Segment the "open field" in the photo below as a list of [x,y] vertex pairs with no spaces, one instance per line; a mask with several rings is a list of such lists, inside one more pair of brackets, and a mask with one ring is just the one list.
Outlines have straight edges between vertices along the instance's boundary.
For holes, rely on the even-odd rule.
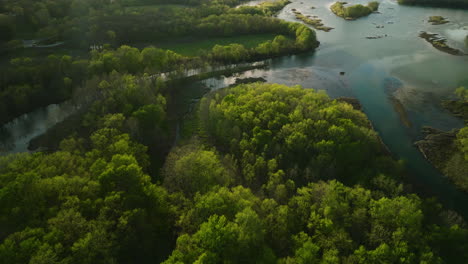
[[163,8],[170,9],[180,9],[190,7],[188,6],[176,4],[157,4],[155,5],[141,5],[131,6],[125,7],[125,11],[130,12],[135,12],[133,11],[139,12],[148,10],[151,11],[158,10]]
[[195,56],[200,54],[200,51],[204,50],[207,51],[212,49],[216,44],[221,45],[227,45],[235,43],[244,45],[247,48],[251,48],[255,47],[259,44],[269,40],[273,40],[276,35],[274,34],[258,34],[254,35],[248,35],[228,37],[216,37],[204,39],[176,39],[168,41],[153,44],[159,48],[169,49],[186,56]]

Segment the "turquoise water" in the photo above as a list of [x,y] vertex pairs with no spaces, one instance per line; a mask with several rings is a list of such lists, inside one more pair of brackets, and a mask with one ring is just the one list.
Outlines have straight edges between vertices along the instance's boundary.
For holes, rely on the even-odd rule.
[[[325,90],[331,97],[350,96],[358,98],[369,118],[385,143],[396,157],[405,160],[411,174],[410,179],[416,193],[427,195],[434,195],[448,207],[454,209],[468,219],[468,194],[459,191],[426,161],[413,145],[414,141],[421,138],[421,127],[425,125],[447,130],[463,126],[463,122],[440,107],[440,100],[453,96],[454,89],[468,80],[468,56],[461,57],[449,55],[439,51],[418,37],[420,31],[436,33],[447,38],[450,46],[467,51],[462,40],[468,33],[468,11],[446,9],[398,6],[395,1],[383,0],[379,9],[382,14],[375,14],[353,21],[346,21],[334,15],[328,8],[333,1],[319,0],[295,0],[277,16],[285,20],[296,21],[291,10],[295,8],[305,15],[316,15],[323,19],[325,25],[336,28],[329,32],[316,32],[322,46],[315,52],[271,60],[268,68],[249,71],[230,77],[211,78],[198,84],[216,89],[227,86],[234,83],[236,78],[253,77],[262,77],[271,82],[293,85],[299,84],[306,88]],[[19,118],[0,130],[0,151],[11,152],[26,151],[27,144],[31,138],[42,133],[75,110],[64,104],[39,110]],[[412,126],[406,128],[390,101],[390,96],[397,98],[405,108]],[[440,15],[448,18],[451,23],[435,26],[426,22],[430,15]],[[380,39],[366,39],[367,36],[385,36]],[[361,1],[353,1],[349,3],[365,3]],[[393,90],[388,83],[395,84]],[[193,84],[194,89],[199,85]]]
[[[316,0],[298,0],[287,6],[277,17],[290,21],[296,21],[291,9],[296,9],[305,15],[316,15],[323,20],[324,24],[336,28],[330,32],[316,31],[321,44],[316,52],[272,60],[270,69],[249,71],[233,77],[208,80],[204,83],[216,88],[232,84],[236,77],[264,77],[267,81],[291,85],[299,84],[306,88],[325,90],[331,97],[350,96],[358,98],[362,105],[364,111],[385,143],[397,158],[405,160],[411,175],[409,180],[415,192],[424,195],[436,196],[446,206],[468,217],[468,194],[461,192],[428,163],[412,143],[421,137],[421,126],[431,126],[445,130],[462,127],[464,123],[440,107],[440,101],[453,96],[453,90],[468,80],[468,56],[453,56],[437,50],[418,36],[420,30],[439,34],[447,39],[450,46],[468,52],[464,44],[464,38],[468,33],[468,11],[446,9],[399,6],[395,1],[382,0],[379,10],[382,14],[375,14],[353,21],[346,21],[334,15],[328,8],[334,1]],[[390,101],[390,96],[397,98],[405,108],[412,126],[405,126]],[[431,25],[426,21],[430,15],[439,15],[449,18],[450,24],[440,25]],[[386,36],[379,39],[365,39],[369,36]],[[389,89],[388,83],[396,84],[397,89]],[[350,3],[366,3],[363,1],[350,1]],[[343,76],[339,72],[346,72]]]

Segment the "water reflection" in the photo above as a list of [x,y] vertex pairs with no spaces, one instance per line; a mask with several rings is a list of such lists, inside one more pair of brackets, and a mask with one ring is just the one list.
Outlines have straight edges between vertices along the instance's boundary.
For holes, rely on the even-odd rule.
[[31,139],[46,132],[50,128],[57,123],[74,113],[79,108],[70,102],[65,102],[61,104],[53,104],[30,113],[23,115],[0,128],[0,155],[4,154],[22,152],[27,151],[28,145]]
[[[468,32],[468,11],[437,8],[423,8],[397,5],[395,1],[389,0],[382,1],[379,9],[381,13],[353,21],[346,21],[332,14],[328,7],[333,1],[318,0],[313,2],[295,1],[284,9],[278,16],[287,20],[296,21],[291,9],[295,8],[305,15],[318,15],[325,25],[336,28],[328,33],[316,31],[322,46],[315,52],[271,60],[269,68],[252,70],[226,77],[222,76],[201,81],[195,85],[217,89],[234,84],[237,78],[263,78],[270,82],[292,85],[300,84],[304,87],[325,90],[331,97],[352,96],[359,98],[365,112],[384,141],[396,156],[406,160],[413,176],[412,181],[418,193],[436,195],[448,206],[456,209],[466,217],[468,216],[468,195],[457,190],[430,165],[413,145],[414,140],[421,137],[420,127],[426,125],[446,130],[463,126],[462,122],[451,115],[440,107],[441,99],[452,96],[454,89],[468,78],[468,56],[462,57],[449,55],[439,51],[418,37],[420,30],[440,34],[448,39],[447,45],[468,51],[464,45],[462,35]],[[45,131],[56,122],[69,116],[75,110],[69,105],[53,105],[24,116],[0,129],[0,152],[10,151],[14,152],[25,151],[29,140]],[[401,102],[413,127],[405,127],[390,100],[391,95],[395,97]],[[445,25],[433,26],[426,22],[430,14],[447,17],[451,22]],[[368,40],[366,36],[387,35],[387,38]],[[368,1],[358,0],[363,3]]]

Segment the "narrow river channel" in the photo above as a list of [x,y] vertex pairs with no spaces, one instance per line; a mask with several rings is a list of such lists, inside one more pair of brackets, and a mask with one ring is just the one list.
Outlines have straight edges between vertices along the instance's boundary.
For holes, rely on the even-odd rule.
[[[438,34],[447,39],[447,44],[468,53],[468,49],[464,46],[464,39],[468,32],[468,11],[437,8],[399,6],[396,1],[382,0],[379,8],[380,14],[375,14],[353,21],[347,21],[334,15],[328,8],[334,1],[324,0],[294,0],[277,17],[290,21],[296,21],[292,8],[306,15],[318,16],[326,26],[335,27],[331,32],[316,31],[322,46],[314,53],[304,54],[276,59],[272,61],[268,70],[254,70],[232,77],[206,80],[204,83],[214,89],[233,84],[235,77],[261,77],[271,82],[293,85],[299,84],[306,88],[325,90],[332,97],[349,96],[356,97],[362,104],[365,112],[384,142],[397,158],[405,160],[411,175],[409,181],[414,187],[414,191],[425,196],[436,196],[444,205],[457,211],[468,219],[468,194],[460,191],[430,164],[413,145],[414,141],[422,138],[421,130],[422,126],[430,126],[444,130],[463,127],[462,120],[455,118],[440,106],[441,100],[451,97],[457,87],[468,84],[468,56],[454,56],[437,50],[418,36],[421,31]],[[410,125],[405,125],[391,102],[391,96],[399,100],[406,111]],[[444,25],[431,25],[427,21],[431,15],[442,15],[452,22]],[[367,39],[367,37],[383,36],[378,39]],[[349,3],[366,3],[366,1],[353,1]]]
[[[378,13],[353,21],[346,21],[334,15],[329,8],[333,1],[325,0],[294,0],[277,17],[290,21],[296,21],[292,9],[296,9],[305,15],[317,16],[322,19],[324,24],[334,28],[331,32],[316,31],[322,46],[315,52],[273,59],[267,69],[250,70],[231,77],[212,78],[193,84],[193,87],[209,86],[213,89],[223,88],[235,82],[235,78],[261,77],[271,82],[293,85],[299,84],[306,88],[325,90],[331,97],[350,96],[359,99],[365,112],[388,147],[397,158],[405,160],[411,173],[410,181],[414,187],[414,191],[423,195],[434,195],[446,206],[455,210],[468,219],[468,195],[458,190],[425,160],[418,150],[413,146],[413,142],[421,138],[421,126],[430,126],[445,130],[462,127],[464,123],[440,107],[440,100],[453,96],[454,88],[468,83],[468,56],[454,56],[437,50],[424,40],[418,37],[420,31],[439,34],[448,39],[447,44],[455,48],[468,52],[464,44],[464,38],[468,33],[468,11],[434,8],[399,6],[396,1],[386,0],[382,1]],[[69,105],[63,104],[48,107],[22,117],[0,129],[0,153],[12,152],[25,151],[28,141],[64,118],[74,111]],[[391,101],[391,97],[396,98],[406,110],[408,123],[404,124]],[[451,23],[443,25],[432,25],[427,22],[428,16],[437,15],[446,17]],[[366,39],[378,36],[383,36],[378,39]],[[366,3],[363,1],[352,1],[352,3]]]

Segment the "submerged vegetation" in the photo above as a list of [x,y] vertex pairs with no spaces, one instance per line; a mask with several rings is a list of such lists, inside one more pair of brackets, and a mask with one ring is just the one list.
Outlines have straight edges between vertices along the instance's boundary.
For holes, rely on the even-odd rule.
[[429,23],[432,23],[432,25],[440,25],[445,24],[450,22],[445,18],[441,16],[430,16],[428,20]]
[[460,56],[467,55],[462,51],[451,47],[446,44],[447,40],[446,39],[441,37],[437,34],[432,34],[425,32],[420,32],[419,37],[424,39],[428,42],[435,48],[441,51],[452,55]]
[[292,10],[295,15],[296,19],[298,19],[311,26],[318,30],[322,30],[323,31],[328,32],[333,29],[332,27],[328,27],[323,24],[321,19],[317,18],[311,18],[310,16],[306,16],[296,10]]
[[[436,200],[412,194],[404,161],[394,159],[372,126],[357,100],[349,98],[332,99],[323,91],[268,83],[261,77],[254,76],[236,81],[236,85],[207,93],[207,87],[193,88],[193,81],[204,77],[231,73],[239,67],[249,69],[266,64],[258,60],[316,50],[319,44],[314,30],[303,24],[283,21],[274,16],[290,2],[286,0],[264,2],[256,6],[242,6],[247,0],[20,0],[0,1],[0,47],[2,54],[0,80],[0,124],[42,106],[67,100],[77,106],[77,112],[35,142],[38,151],[0,156],[0,263],[62,264],[155,263],[344,263],[363,264],[392,263],[425,264],[462,263],[468,259],[468,231],[465,220],[455,212],[441,206]],[[463,188],[467,187],[468,129],[462,128],[444,147],[452,148],[443,153],[450,165],[447,175]],[[378,9],[378,2],[372,3],[340,8],[345,17],[353,18]],[[468,90],[460,88],[457,93],[463,100],[452,108],[464,113]],[[332,29],[297,12],[297,18],[321,30]]]
[[365,16],[369,15],[374,12],[378,10],[379,4],[379,2],[373,1],[369,2],[366,6],[359,4],[354,5],[350,6],[344,6],[348,3],[346,2],[335,2],[330,8],[331,10],[334,14],[347,20],[352,20]]
[[[426,138],[423,140],[416,142],[416,144],[427,159],[446,176],[455,183],[457,187],[467,192],[468,192],[468,128],[466,125],[464,128],[447,132],[440,131],[432,128],[425,128]],[[444,107],[445,107],[457,116],[463,118],[466,124],[468,124],[468,89],[461,87],[455,91],[460,100],[444,101]]]

